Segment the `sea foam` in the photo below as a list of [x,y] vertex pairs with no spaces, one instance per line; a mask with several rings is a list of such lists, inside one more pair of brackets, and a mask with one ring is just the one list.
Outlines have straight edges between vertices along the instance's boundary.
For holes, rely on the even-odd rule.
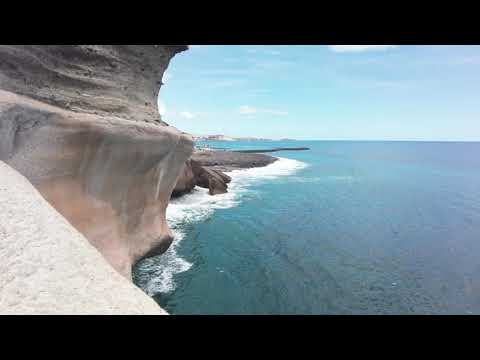
[[175,289],[174,275],[189,270],[193,265],[178,255],[177,250],[179,244],[185,235],[185,227],[190,224],[203,221],[212,215],[216,209],[227,209],[238,205],[251,186],[266,181],[270,181],[276,178],[291,175],[309,165],[296,160],[284,158],[279,158],[276,162],[264,167],[247,169],[235,170],[227,173],[232,179],[227,193],[210,196],[207,189],[196,187],[192,192],[177,199],[172,199],[167,208],[166,219],[174,235],[174,240],[170,248],[162,255],[141,261],[136,272],[136,281],[148,294],[152,296],[158,293],[168,293]]

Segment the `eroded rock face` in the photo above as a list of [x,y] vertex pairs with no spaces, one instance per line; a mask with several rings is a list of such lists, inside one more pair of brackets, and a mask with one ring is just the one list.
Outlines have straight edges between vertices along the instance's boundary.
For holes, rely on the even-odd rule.
[[191,160],[190,159],[185,162],[182,170],[179,175],[177,179],[176,184],[172,193],[172,197],[179,197],[192,191],[196,185],[196,180],[195,175],[192,168]]
[[22,174],[38,189],[45,199],[96,247],[117,271],[130,279],[132,265],[145,255],[164,252],[173,240],[165,220],[165,211],[177,178],[193,149],[191,137],[162,122],[157,107],[157,97],[163,73],[172,57],[186,47],[161,45],[141,46],[0,46],[0,158]]
[[106,116],[112,116],[142,122],[161,122],[157,107],[157,100],[163,74],[172,58],[176,53],[186,50],[187,46],[168,45],[33,45],[0,45],[0,89],[14,93],[65,109],[83,113]]

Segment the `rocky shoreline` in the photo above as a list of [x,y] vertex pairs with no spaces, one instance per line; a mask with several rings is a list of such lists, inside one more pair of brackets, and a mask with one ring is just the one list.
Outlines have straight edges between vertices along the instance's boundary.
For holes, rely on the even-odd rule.
[[178,197],[190,192],[197,186],[208,189],[210,195],[222,194],[228,192],[228,184],[232,179],[225,173],[234,170],[261,167],[266,166],[275,162],[277,158],[267,155],[252,153],[244,153],[233,151],[195,151],[185,165],[177,180],[177,183],[172,193],[172,197]]

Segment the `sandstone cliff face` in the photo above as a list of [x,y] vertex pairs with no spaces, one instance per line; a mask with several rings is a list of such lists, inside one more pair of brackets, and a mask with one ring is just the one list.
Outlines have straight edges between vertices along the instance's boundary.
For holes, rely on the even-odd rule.
[[133,284],[115,271],[98,251],[54,209],[24,177],[0,160],[0,275],[0,314],[166,314],[154,301]]
[[187,47],[162,45],[138,46],[70,46],[0,46],[0,159],[21,173],[38,189],[45,199],[96,247],[113,267],[127,278],[131,278],[131,266],[141,258],[165,251],[173,240],[165,220],[165,210],[179,174],[193,149],[191,137],[162,122],[157,107],[157,97],[163,73],[172,57]]
[[157,107],[157,100],[163,74],[172,58],[176,53],[186,50],[187,46],[167,45],[103,45],[99,46],[91,45],[18,45],[12,46],[0,45],[0,89],[22,95],[49,104],[77,112],[125,119],[143,122],[161,122]]

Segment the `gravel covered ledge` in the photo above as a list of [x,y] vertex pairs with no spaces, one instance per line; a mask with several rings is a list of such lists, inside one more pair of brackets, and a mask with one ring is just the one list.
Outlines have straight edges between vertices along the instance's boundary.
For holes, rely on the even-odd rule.
[[0,161],[0,314],[167,314],[152,299],[110,266],[100,253],[51,206],[30,183],[27,179],[4,163]]

